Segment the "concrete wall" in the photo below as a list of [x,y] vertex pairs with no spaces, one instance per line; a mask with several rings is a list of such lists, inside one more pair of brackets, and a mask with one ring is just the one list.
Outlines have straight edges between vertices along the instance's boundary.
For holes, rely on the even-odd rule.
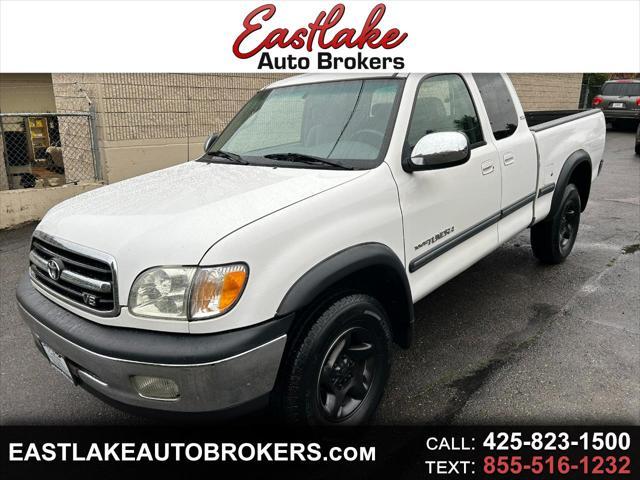
[[583,74],[579,73],[560,74],[556,73],[509,74],[525,111],[540,110],[569,110],[578,108]]
[[41,219],[48,210],[53,206],[68,198],[101,186],[101,183],[85,183],[87,184],[68,185],[52,188],[36,188],[13,190],[0,192],[0,230],[7,228],[14,227],[27,222],[35,221]]
[[89,106],[87,96],[96,108],[100,158],[103,168],[103,178],[110,183],[197,158],[202,152],[202,144],[210,133],[219,132],[255,92],[264,86],[287,75],[274,74],[140,74],[107,73],[103,74],[52,74],[57,111],[85,111]]
[[52,79],[51,74],[10,74],[4,73],[0,75],[0,112],[34,112],[43,113],[56,111],[56,104],[53,91]]
[[[80,165],[78,155],[87,156],[85,152],[90,152],[89,143],[89,132],[86,124],[82,124],[80,129],[77,124],[82,122],[74,121],[61,120],[59,127],[63,145],[73,145],[73,151],[65,153],[65,167],[68,175],[81,182],[77,185],[68,185],[51,188],[36,188],[8,190],[4,154],[4,144],[0,140],[0,229],[9,228],[23,223],[39,220],[53,206],[66,199],[88,190],[101,186],[102,182],[96,182],[90,173],[93,167]],[[58,112],[58,101],[54,93],[54,82],[51,74],[0,74],[0,111],[4,113],[38,112]],[[88,104],[85,98],[77,110],[87,111]],[[76,161],[67,165],[67,160],[72,157]],[[80,168],[80,173],[73,171]]]

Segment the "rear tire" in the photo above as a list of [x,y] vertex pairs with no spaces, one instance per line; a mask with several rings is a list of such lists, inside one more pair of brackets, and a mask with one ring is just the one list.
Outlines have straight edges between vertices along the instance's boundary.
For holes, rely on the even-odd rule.
[[367,422],[375,411],[383,394],[389,373],[391,338],[388,315],[378,301],[368,295],[354,294],[337,300],[321,313],[304,334],[299,336],[283,365],[283,371],[279,381],[281,387],[277,389],[276,408],[287,423],[307,425],[359,425]]
[[559,208],[553,213],[551,217],[531,227],[531,244],[534,255],[543,263],[550,264],[558,264],[564,261],[571,252],[576,239],[579,227],[581,207],[580,196],[575,184],[570,184],[565,188]]

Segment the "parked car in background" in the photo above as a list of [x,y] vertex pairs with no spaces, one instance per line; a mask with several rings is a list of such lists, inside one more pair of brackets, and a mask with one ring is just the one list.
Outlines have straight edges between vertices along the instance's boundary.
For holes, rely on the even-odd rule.
[[612,123],[613,128],[620,120],[633,120],[640,121],[640,80],[632,79],[620,79],[605,82],[602,87],[600,94],[596,96],[593,100],[592,106],[602,110],[607,121]]

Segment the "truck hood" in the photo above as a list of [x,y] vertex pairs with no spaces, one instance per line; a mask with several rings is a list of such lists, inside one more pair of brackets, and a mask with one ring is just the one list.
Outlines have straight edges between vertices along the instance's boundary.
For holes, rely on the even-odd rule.
[[111,254],[116,259],[121,283],[128,284],[143,270],[156,265],[196,265],[208,249],[221,238],[254,221],[292,204],[363,175],[367,171],[352,171],[297,168],[279,168],[196,162],[183,164],[120,182],[85,193],[61,203],[48,212],[37,228],[50,235]]

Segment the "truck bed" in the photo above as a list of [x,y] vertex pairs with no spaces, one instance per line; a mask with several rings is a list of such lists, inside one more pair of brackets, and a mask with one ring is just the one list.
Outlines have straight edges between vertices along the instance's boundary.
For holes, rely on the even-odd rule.
[[532,111],[525,112],[525,116],[530,130],[535,131],[540,131],[590,115],[600,112],[600,109],[588,109],[586,110],[554,110]]
[[[532,112],[525,114],[529,123],[530,130],[534,138],[538,154],[539,175],[538,180],[538,191],[549,192],[553,191],[559,179],[562,168],[567,159],[578,152],[588,155],[591,161],[592,171],[592,182],[597,175],[604,150],[605,136],[605,121],[603,113],[599,108],[579,111],[554,111]],[[550,210],[553,195],[539,194],[535,204],[535,219],[544,219]]]

